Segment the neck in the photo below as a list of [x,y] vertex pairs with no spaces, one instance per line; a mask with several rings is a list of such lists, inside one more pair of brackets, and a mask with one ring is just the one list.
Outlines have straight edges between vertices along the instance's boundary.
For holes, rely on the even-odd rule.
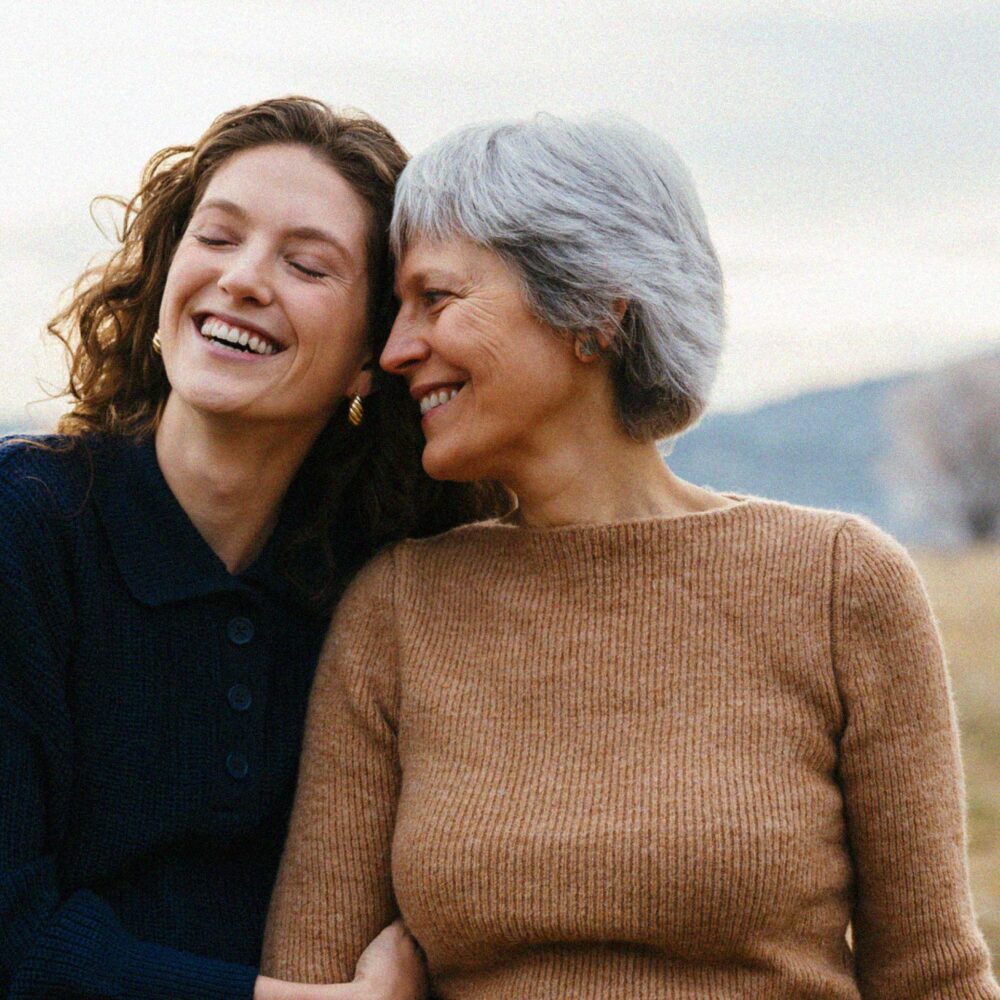
[[619,429],[616,418],[611,427],[592,424],[583,434],[562,435],[559,444],[540,451],[534,460],[528,460],[505,483],[518,498],[516,520],[525,526],[548,527],[588,523],[610,523],[618,521],[675,516],[732,505],[732,500],[679,479],[665,464],[654,442],[636,442]]
[[168,399],[155,438],[157,460],[167,484],[197,530],[230,572],[236,574],[249,566],[260,553],[275,527],[284,495],[319,432],[315,429],[269,426],[212,417],[187,408],[173,393]]

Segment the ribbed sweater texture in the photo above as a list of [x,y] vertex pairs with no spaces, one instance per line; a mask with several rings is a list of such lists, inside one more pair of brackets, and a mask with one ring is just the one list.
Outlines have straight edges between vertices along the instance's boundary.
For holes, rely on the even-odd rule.
[[1000,999],[971,905],[967,873],[962,782],[954,712],[940,642],[922,583],[904,549],[863,519],[744,497],[730,508],[672,518],[537,531],[491,521],[395,548],[368,565],[340,605],[314,685],[293,821],[269,917],[262,967],[285,978],[327,982],[348,979],[363,947],[399,910],[425,951],[436,996],[448,1000],[570,1000],[574,998]]

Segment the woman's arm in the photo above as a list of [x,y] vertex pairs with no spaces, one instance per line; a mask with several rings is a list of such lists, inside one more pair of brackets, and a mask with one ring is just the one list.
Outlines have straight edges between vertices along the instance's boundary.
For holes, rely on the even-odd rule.
[[967,873],[962,775],[954,710],[940,641],[922,584],[910,559],[898,544],[867,523],[852,519],[844,523],[835,542],[831,635],[833,659],[847,716],[840,747],[839,771],[855,873],[853,928],[857,980],[865,998],[1000,998],[1000,991],[989,971],[989,955],[975,922]]
[[396,736],[398,697],[395,621],[392,590],[392,553],[386,553],[367,565],[340,602],[317,672],[309,708],[295,807],[269,915],[261,970],[291,980],[334,983],[349,978],[366,943],[397,914],[390,881],[390,847],[400,783]]
[[364,952],[358,962],[353,982],[342,985],[310,985],[279,980],[263,976],[258,977],[253,1000],[421,1000],[425,996],[426,986],[423,962],[413,941],[401,920],[396,920],[382,931]]

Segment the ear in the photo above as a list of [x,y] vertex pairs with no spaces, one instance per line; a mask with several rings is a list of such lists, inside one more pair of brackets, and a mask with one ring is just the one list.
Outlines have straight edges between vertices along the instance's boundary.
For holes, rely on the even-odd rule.
[[595,361],[599,356],[601,348],[597,337],[591,333],[579,335],[574,337],[573,342],[573,349],[577,360],[585,364],[589,364]]
[[612,345],[615,335],[619,330],[628,306],[626,299],[615,299],[612,304],[612,310],[614,319],[602,327],[598,328],[587,334],[574,338],[574,352],[579,361],[589,363],[595,360]]

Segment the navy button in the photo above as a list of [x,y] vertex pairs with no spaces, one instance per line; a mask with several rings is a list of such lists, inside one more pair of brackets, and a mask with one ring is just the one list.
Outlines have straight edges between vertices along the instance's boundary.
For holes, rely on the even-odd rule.
[[227,694],[229,705],[236,711],[245,711],[250,708],[252,701],[252,695],[250,690],[245,684],[237,683],[231,686]]
[[241,645],[247,644],[253,639],[255,632],[253,624],[247,617],[238,616],[231,619],[228,624],[227,633],[229,638],[234,644]]
[[229,754],[226,759],[226,769],[231,776],[236,779],[242,779],[246,777],[249,771],[249,763],[246,757],[240,753],[233,752]]

